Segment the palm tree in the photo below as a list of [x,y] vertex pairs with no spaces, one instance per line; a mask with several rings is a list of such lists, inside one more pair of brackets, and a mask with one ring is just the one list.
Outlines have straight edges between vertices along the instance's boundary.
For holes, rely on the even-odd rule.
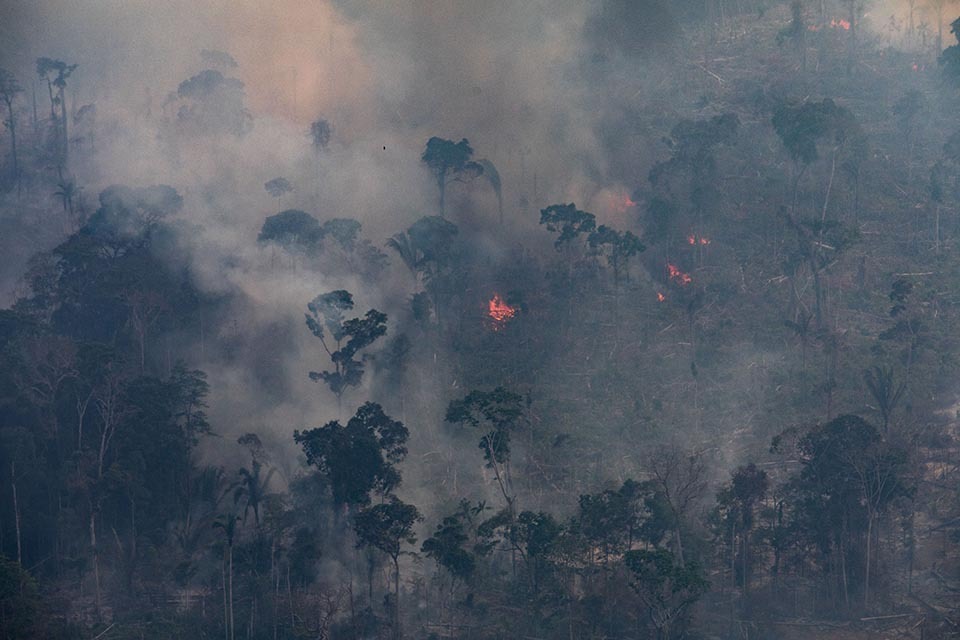
[[878,366],[864,372],[864,380],[871,394],[877,403],[883,422],[884,433],[888,432],[889,419],[901,400],[906,387],[906,382],[902,381],[897,385],[894,380],[894,372],[892,367],[885,367]]
[[73,200],[77,192],[75,184],[72,180],[65,180],[58,183],[58,190],[53,195],[62,199],[64,211],[69,213],[72,218],[73,214]]
[[403,262],[415,277],[418,277],[418,273],[422,262],[419,253],[413,244],[408,234],[404,232],[400,232],[391,237],[387,242],[386,246],[396,251]]
[[241,518],[235,514],[218,516],[212,526],[223,531],[226,543],[226,557],[223,562],[226,566],[227,578],[225,582],[225,611],[227,640],[234,640],[233,582],[233,548],[237,533],[237,523]]
[[254,458],[250,470],[243,468],[239,469],[240,480],[234,484],[234,498],[236,503],[241,499],[245,499],[244,514],[242,518],[246,519],[247,512],[252,509],[254,514],[255,524],[259,532],[260,526],[260,506],[267,495],[267,489],[269,482],[276,470],[272,468],[262,477],[262,464]]

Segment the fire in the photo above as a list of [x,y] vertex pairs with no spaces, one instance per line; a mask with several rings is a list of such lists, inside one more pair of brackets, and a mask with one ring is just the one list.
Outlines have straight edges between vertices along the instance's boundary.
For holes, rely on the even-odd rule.
[[611,194],[608,200],[610,209],[620,214],[628,213],[627,212],[638,204],[627,194],[623,194],[622,192],[618,194]]
[[681,286],[686,286],[692,282],[692,278],[689,274],[682,271],[673,264],[667,263],[667,267],[669,278]]
[[492,322],[493,329],[496,331],[503,327],[508,321],[516,316],[517,309],[508,305],[499,294],[494,294],[493,298],[490,299],[488,305],[488,315]]
[[[838,28],[844,30],[850,30],[851,24],[848,20],[842,19],[839,20],[835,19],[831,21],[829,26],[832,28]],[[808,31],[815,32],[820,30],[820,27],[817,25],[810,25],[807,27]]]
[[662,302],[661,303],[665,301],[666,297],[662,292],[657,292],[657,296],[658,302]]
[[687,243],[692,246],[694,246],[698,244],[704,246],[711,244],[711,239],[701,236],[697,236],[692,234],[687,236]]

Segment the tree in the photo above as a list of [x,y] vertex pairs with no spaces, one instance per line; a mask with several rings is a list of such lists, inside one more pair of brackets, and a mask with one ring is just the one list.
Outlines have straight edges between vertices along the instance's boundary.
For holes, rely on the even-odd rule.
[[280,210],[280,206],[281,200],[284,195],[293,191],[293,187],[287,179],[282,177],[278,177],[268,181],[264,185],[265,190],[273,197],[277,199],[278,205],[278,213]]
[[324,151],[328,146],[330,142],[332,134],[332,128],[327,120],[321,118],[311,123],[309,134],[313,148],[318,154]]
[[235,640],[234,607],[233,582],[233,551],[238,532],[237,524],[240,520],[239,516],[232,514],[218,516],[212,526],[216,529],[220,529],[223,533],[225,545],[223,562],[226,575],[224,589],[226,604],[225,609],[226,629],[229,640]]
[[621,272],[627,268],[630,259],[645,250],[645,246],[636,235],[629,231],[621,232],[605,225],[601,225],[588,236],[588,244],[597,254],[604,255],[613,271],[615,287],[619,280]]
[[18,564],[0,554],[0,636],[11,639],[49,637],[49,630],[45,628],[42,601],[35,579]]
[[428,141],[420,160],[432,171],[439,193],[439,212],[441,217],[445,217],[445,192],[447,185],[453,182],[463,182],[481,175],[483,171],[482,165],[472,160],[473,150],[466,138],[457,143],[437,137],[431,137]]
[[732,474],[731,480],[723,486],[718,493],[715,514],[722,526],[720,544],[729,542],[730,558],[730,566],[734,569],[731,576],[734,582],[741,584],[745,595],[749,593],[752,564],[751,544],[756,524],[757,513],[767,493],[769,486],[769,478],[766,472],[757,468],[754,463],[738,467]]
[[[51,105],[51,119],[56,125],[56,129],[60,135],[61,168],[68,164],[69,147],[68,126],[68,113],[65,94],[67,80],[78,66],[77,64],[68,64],[63,61],[42,57],[37,59],[36,66],[39,77],[47,82]],[[53,96],[53,87],[57,87],[57,97]],[[55,106],[59,106],[59,116],[56,112]]]
[[864,372],[864,380],[871,394],[876,402],[883,421],[884,434],[888,432],[889,421],[892,414],[898,405],[906,388],[906,382],[902,381],[895,385],[893,367],[888,367],[877,366]]
[[289,250],[309,251],[315,249],[323,238],[326,232],[315,217],[303,211],[294,209],[289,209],[266,218],[258,235],[257,241],[261,243],[275,243]]
[[416,543],[417,538],[413,531],[414,525],[423,519],[419,511],[414,505],[405,503],[392,494],[386,502],[363,509],[354,515],[354,530],[357,536],[357,547],[374,547],[389,556],[392,561],[394,570],[394,598],[392,604],[394,615],[394,638],[401,638],[399,597],[400,586],[399,558],[403,550],[404,543],[411,545]]
[[315,466],[328,481],[334,504],[340,511],[369,504],[371,490],[385,496],[400,484],[400,476],[395,467],[407,454],[405,444],[410,434],[404,424],[389,417],[378,404],[367,402],[359,408],[345,426],[336,421],[329,422],[322,427],[294,433],[294,441],[302,447],[309,464]]
[[260,510],[263,502],[268,495],[269,482],[277,469],[273,468],[263,475],[263,464],[255,458],[251,461],[250,469],[242,468],[238,470],[239,480],[236,484],[234,497],[236,502],[242,499],[245,505],[243,515],[245,520],[248,511],[252,510],[254,514],[255,525],[259,532],[261,521]]
[[480,159],[476,161],[482,169],[482,175],[489,183],[493,189],[497,198],[499,223],[502,226],[504,222],[503,209],[502,186],[501,177],[492,162],[486,159]]
[[14,103],[18,94],[23,91],[16,78],[10,71],[0,68],[0,98],[7,107],[7,117],[3,122],[11,137],[12,169],[12,179],[19,185],[19,169],[17,149],[17,124],[14,109]]
[[[364,371],[363,361],[355,359],[358,353],[386,334],[387,315],[372,308],[361,318],[345,319],[344,311],[352,310],[354,305],[352,295],[344,290],[337,290],[318,296],[307,305],[309,313],[305,315],[307,327],[318,338],[334,365],[334,371],[310,372],[309,377],[314,381],[323,380],[337,397],[339,407],[346,388],[360,385]],[[328,336],[337,346],[328,343]]]
[[322,228],[324,235],[333,239],[339,246],[345,250],[352,250],[356,242],[362,226],[360,222],[356,220],[348,218],[334,218],[324,222]]
[[250,130],[252,118],[245,106],[245,94],[244,83],[238,79],[224,76],[219,70],[206,69],[180,83],[175,96],[171,96],[171,101],[175,101],[176,124],[180,133],[192,136],[226,134],[241,137]]
[[540,224],[545,226],[549,231],[559,234],[554,244],[557,249],[570,243],[582,234],[588,236],[596,230],[596,219],[593,214],[579,210],[574,203],[553,205],[541,210]]
[[479,428],[485,431],[478,444],[488,467],[493,469],[498,485],[512,520],[514,514],[515,503],[509,466],[511,433],[524,422],[523,397],[502,387],[498,387],[491,391],[472,391],[462,399],[453,401],[448,406],[445,418],[446,422]]
[[702,494],[706,486],[706,468],[702,455],[698,453],[684,452],[674,447],[662,449],[649,458],[648,465],[652,478],[662,496],[670,514],[670,525],[673,532],[673,541],[676,551],[676,557],[682,566],[685,562],[682,539],[682,531],[686,526],[686,519],[695,502]]
[[858,416],[847,414],[809,430],[798,439],[796,447],[802,466],[799,475],[792,480],[788,488],[791,498],[795,534],[800,538],[794,542],[801,548],[808,544],[818,551],[823,562],[830,562],[824,573],[830,575],[829,567],[835,567],[839,591],[846,606],[850,606],[851,567],[863,567],[863,594],[865,607],[869,603],[870,581],[875,545],[876,521],[898,496],[910,495],[911,490],[903,480],[905,456],[902,450],[884,442],[875,428]]
[[469,581],[476,568],[476,555],[479,550],[470,551],[465,547],[471,539],[466,528],[473,523],[473,518],[481,513],[484,508],[483,503],[473,506],[465,500],[462,500],[457,511],[451,515],[445,517],[437,526],[432,536],[424,541],[421,547],[423,553],[449,572],[454,580]]
[[670,640],[675,629],[683,626],[686,612],[708,589],[709,585],[701,568],[694,562],[684,563],[666,549],[628,551],[624,557],[625,564],[632,574],[634,579],[631,586],[646,607],[649,618],[656,630],[658,640]]
[[944,73],[954,86],[960,86],[960,17],[951,23],[951,32],[959,43],[952,45],[941,52],[939,56],[939,64],[943,67]]

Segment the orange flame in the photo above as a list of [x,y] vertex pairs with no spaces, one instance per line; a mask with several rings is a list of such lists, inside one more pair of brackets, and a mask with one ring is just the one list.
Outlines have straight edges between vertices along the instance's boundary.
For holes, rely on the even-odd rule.
[[686,286],[692,282],[692,278],[689,274],[682,271],[673,264],[667,263],[667,268],[670,279],[682,286]]
[[657,292],[657,296],[658,302],[662,302],[661,303],[665,301],[666,297],[662,292]]
[[847,20],[841,19],[839,20],[832,20],[830,26],[834,28],[840,28],[844,30],[850,30],[852,24]]
[[705,246],[711,243],[711,239],[701,236],[697,236],[692,234],[687,236],[687,243],[692,246],[699,244]]
[[608,201],[611,209],[620,214],[624,214],[637,205],[636,201],[633,201],[629,195],[625,195],[611,194],[611,195]]
[[494,294],[493,298],[490,299],[488,305],[488,315],[492,322],[493,330],[498,330],[504,326],[508,321],[516,316],[517,309],[508,305],[499,294]]

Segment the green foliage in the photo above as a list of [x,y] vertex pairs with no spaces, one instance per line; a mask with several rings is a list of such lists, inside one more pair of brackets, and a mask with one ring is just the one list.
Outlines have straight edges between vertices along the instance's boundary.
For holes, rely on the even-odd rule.
[[483,173],[483,166],[472,160],[473,150],[466,138],[456,143],[452,141],[434,136],[429,139],[421,156],[421,161],[432,171],[438,187],[440,200],[440,216],[445,215],[445,190],[448,183],[452,181],[464,181],[478,176]]
[[[363,361],[356,359],[358,353],[386,334],[387,315],[372,308],[363,317],[346,319],[344,312],[354,309],[352,294],[344,290],[337,290],[318,296],[307,305],[309,313],[305,315],[307,327],[320,341],[335,367],[333,371],[310,372],[309,377],[315,381],[323,380],[339,399],[348,387],[355,387],[360,384],[364,372]],[[328,344],[325,329],[336,344],[336,348]]]
[[662,638],[669,638],[674,629],[683,627],[687,610],[709,589],[709,584],[700,566],[693,562],[684,565],[678,562],[674,554],[665,549],[635,550],[627,552],[624,558],[625,565],[631,571],[633,578],[631,586],[643,602],[650,620]]
[[412,545],[417,541],[413,528],[422,518],[417,508],[413,505],[405,503],[394,496],[390,496],[386,502],[362,509],[354,515],[353,524],[358,540],[358,547],[373,547],[395,559],[400,555],[404,543]]
[[400,476],[394,465],[406,456],[407,450],[405,446],[409,433],[404,425],[386,415],[378,404],[368,402],[361,406],[345,426],[336,421],[331,421],[322,427],[295,433],[294,440],[303,448],[308,464],[314,465],[326,478],[329,483],[334,503],[340,507],[369,505],[371,490],[384,496],[400,484]]
[[267,217],[256,240],[263,243],[274,242],[284,247],[308,249],[313,247],[323,239],[325,231],[313,216],[301,210],[289,209],[277,214]]
[[554,244],[558,249],[564,245],[570,243],[581,235],[588,235],[596,230],[596,220],[593,214],[579,210],[574,203],[562,205],[553,205],[541,210],[540,224],[545,225],[548,230],[560,234]]
[[483,452],[484,458],[489,466],[507,463],[510,453],[510,435],[521,423],[524,414],[523,397],[502,387],[498,387],[491,392],[473,391],[460,400],[452,401],[449,405],[444,419],[449,423],[455,423],[488,430],[483,435],[478,446]]
[[[960,86],[960,44],[956,44],[946,48],[940,55],[939,60],[939,64],[943,68],[944,76],[955,86]],[[951,23],[951,32],[960,43],[960,17]]]
[[0,635],[5,639],[46,637],[45,613],[43,609],[43,602],[34,579],[15,562],[0,555]]
[[482,503],[475,508],[465,501],[461,501],[460,508],[454,514],[444,517],[431,536],[424,541],[421,547],[423,553],[449,572],[454,578],[466,581],[472,577],[477,565],[477,556],[484,556],[484,548],[475,548],[471,551],[466,547],[470,541],[467,528],[471,525],[473,518],[481,513],[484,507]]
[[804,165],[810,165],[819,158],[818,143],[823,142],[837,146],[860,135],[859,126],[851,112],[828,98],[818,102],[786,103],[781,105],[774,114],[772,121],[773,127],[793,159]]

